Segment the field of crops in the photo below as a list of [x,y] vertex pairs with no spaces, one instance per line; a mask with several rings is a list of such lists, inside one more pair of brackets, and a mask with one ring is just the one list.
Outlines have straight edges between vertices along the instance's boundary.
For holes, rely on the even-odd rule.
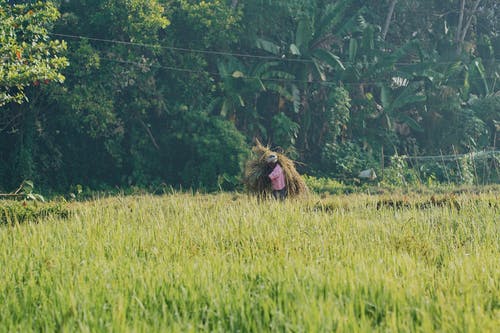
[[421,195],[406,197],[386,197],[359,195],[322,197],[314,196],[303,201],[263,202],[241,194],[140,196],[106,198],[82,203],[68,203],[69,215],[57,217],[50,214],[33,222],[0,224],[0,332],[57,331],[75,332],[180,331],[263,332],[267,331],[316,332],[334,331],[345,332],[495,332],[500,326],[500,197],[495,193],[437,198]]

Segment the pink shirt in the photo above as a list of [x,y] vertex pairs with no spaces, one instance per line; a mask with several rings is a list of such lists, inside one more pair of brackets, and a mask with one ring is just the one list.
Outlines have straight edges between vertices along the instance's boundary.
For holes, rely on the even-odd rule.
[[273,170],[269,175],[270,180],[271,178],[272,188],[274,190],[281,190],[286,187],[285,186],[285,177],[282,168],[279,164],[276,164],[275,168]]

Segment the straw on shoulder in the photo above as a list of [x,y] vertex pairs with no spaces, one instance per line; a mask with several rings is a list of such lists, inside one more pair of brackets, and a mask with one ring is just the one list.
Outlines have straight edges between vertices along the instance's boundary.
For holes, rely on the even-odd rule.
[[285,155],[280,153],[274,152],[267,146],[262,145],[259,140],[256,140],[256,144],[252,149],[253,155],[251,159],[247,161],[243,181],[249,191],[249,192],[266,197],[272,193],[271,184],[268,178],[268,165],[265,159],[270,155],[275,153],[278,157],[278,162],[282,168],[285,176],[285,180],[288,194],[291,197],[295,197],[307,193],[308,189],[303,179],[296,169],[294,161],[289,158]]

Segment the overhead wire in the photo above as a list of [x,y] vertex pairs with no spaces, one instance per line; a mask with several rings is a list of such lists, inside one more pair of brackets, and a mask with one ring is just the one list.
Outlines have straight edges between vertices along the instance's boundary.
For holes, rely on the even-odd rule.
[[[283,62],[290,62],[313,63],[313,61],[308,59],[298,59],[283,57],[255,55],[251,54],[230,52],[224,51],[206,50],[168,46],[143,43],[131,42],[111,39],[107,39],[76,35],[56,33],[49,33],[54,36],[93,41],[131,46],[148,48],[165,49],[173,51],[198,53],[203,54],[249,58],[253,58],[263,60],[273,60]],[[100,56],[100,58],[105,61],[127,64],[143,67],[145,66],[173,71],[195,74],[208,74],[221,77],[232,77],[232,75],[224,75],[220,73],[203,70],[198,70],[173,66],[168,66],[157,64],[145,64],[132,61],[113,59]],[[304,83],[311,83],[310,81],[287,78],[267,78],[252,76],[243,76],[244,79],[257,79],[262,81],[281,82]],[[387,83],[387,81],[358,81],[354,82],[336,81],[313,81],[324,85],[335,84],[348,85],[371,84],[378,84]],[[420,63],[401,62],[397,62],[393,64],[403,66],[408,65],[417,65]],[[455,61],[433,62],[435,64],[444,64],[457,63]],[[459,83],[463,80],[447,80],[447,82],[454,82]],[[351,62],[343,62],[346,64],[354,64]],[[495,76],[484,78],[497,78]]]
[[166,49],[174,51],[188,52],[206,54],[229,56],[247,58],[253,58],[265,60],[277,60],[293,62],[302,62],[311,63],[311,60],[303,59],[286,58],[275,56],[266,56],[222,51],[208,50],[195,49],[191,48],[186,48],[170,46],[160,45],[141,43],[99,38],[90,37],[75,35],[62,34],[58,33],[49,33],[54,36],[78,39],[82,39],[101,42],[120,44],[150,48],[157,48]]
[[[257,80],[284,83],[282,82],[299,83],[316,83],[324,85],[331,85],[336,84],[348,86],[364,84],[372,85],[381,84],[386,84],[387,81],[376,80],[368,81],[346,81],[312,81],[287,78],[269,78],[254,76],[246,76],[244,75],[239,78],[250,80],[254,79]],[[216,72],[212,72],[205,70],[198,70],[183,68],[172,66],[166,66],[158,64],[146,64],[132,61],[115,59],[101,57],[100,59],[105,61],[133,65],[139,67],[145,67],[169,70],[171,71],[184,72],[192,74],[208,74],[224,78],[235,78],[232,73],[226,75]],[[463,80],[447,80],[447,82],[459,83],[463,82]],[[487,78],[497,78],[495,77],[484,77]]]
[[[173,51],[186,52],[215,55],[228,56],[239,58],[252,58],[264,60],[274,60],[284,62],[313,63],[313,61],[309,59],[290,58],[283,55],[281,57],[277,56],[268,56],[234,52],[211,50],[207,50],[161,45],[134,42],[100,38],[77,35],[56,33],[48,33],[51,35],[61,37],[85,40],[108,43],[125,45],[142,47],[146,48],[165,49]],[[421,62],[395,62],[394,65],[416,65]],[[458,62],[456,61],[440,61],[431,63],[435,64],[450,64]],[[346,64],[354,64],[354,62],[342,62]],[[495,58],[495,62],[500,61],[500,59]]]

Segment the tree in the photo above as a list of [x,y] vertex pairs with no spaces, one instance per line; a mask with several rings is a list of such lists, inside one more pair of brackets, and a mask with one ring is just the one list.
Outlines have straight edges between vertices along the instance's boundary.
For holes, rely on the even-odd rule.
[[42,83],[47,83],[51,81],[63,82],[64,78],[60,71],[68,65],[67,59],[62,56],[66,48],[66,44],[57,40],[51,40],[48,30],[53,23],[59,18],[59,13],[56,7],[50,2],[41,2],[11,5],[5,0],[0,0],[0,107],[11,102],[20,103],[26,99],[25,88],[30,85],[36,86]]
[[[381,160],[377,154],[408,153],[423,154],[498,147],[498,90],[499,66],[498,1],[492,0],[289,0],[285,1],[189,0],[92,0],[12,1],[0,0],[0,105],[0,186],[11,187],[27,176],[38,184],[65,190],[69,184],[82,184],[95,188],[107,185],[147,185],[156,182],[213,189],[225,184],[235,184],[248,143],[256,136],[295,154],[294,158],[306,162],[307,172],[348,179]],[[63,84],[44,85],[45,80],[60,81],[65,77]],[[71,64],[64,68],[65,54]],[[52,38],[63,38],[67,42],[56,42]]]

